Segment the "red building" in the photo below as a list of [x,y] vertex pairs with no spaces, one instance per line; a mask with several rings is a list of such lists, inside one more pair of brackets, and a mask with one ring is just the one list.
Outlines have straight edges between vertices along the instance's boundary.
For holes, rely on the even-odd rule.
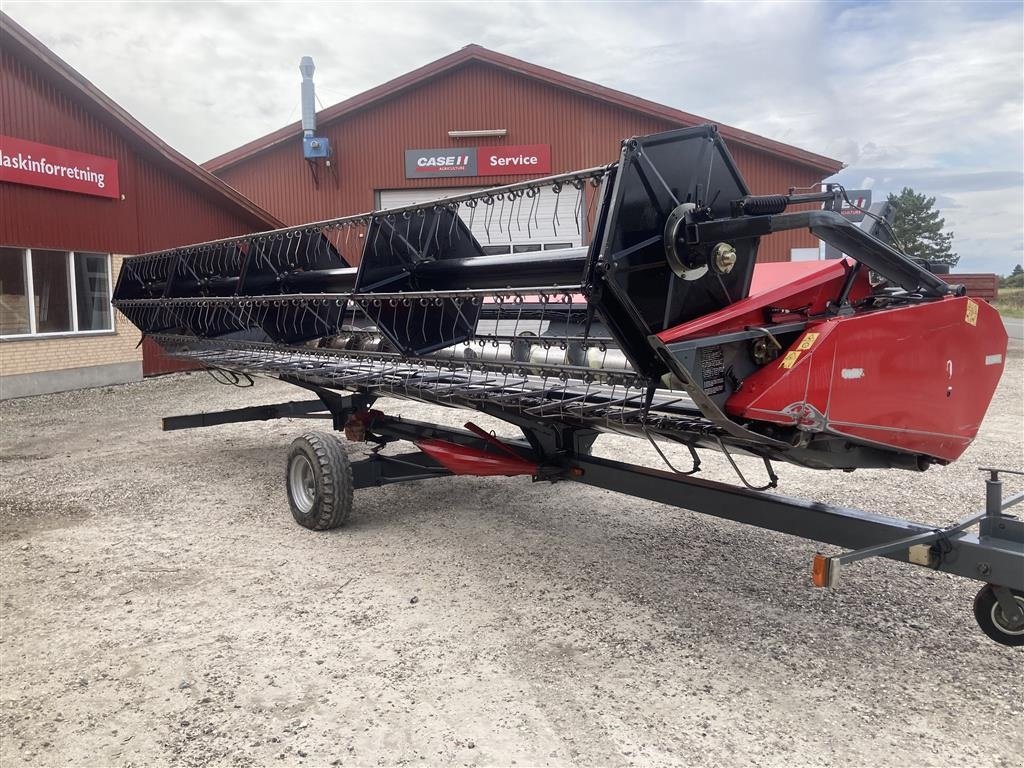
[[[295,123],[204,163],[204,167],[289,225],[417,202],[461,191],[606,164],[617,159],[619,143],[623,138],[701,124],[708,120],[472,45],[318,113],[316,133],[330,141],[331,167],[319,166],[316,178],[303,155],[301,123]],[[810,187],[842,168],[841,162],[721,124],[719,128],[753,193],[785,193],[791,186]],[[817,248],[818,241],[805,231],[776,234],[762,243],[761,260],[789,260],[793,248]],[[461,175],[429,178],[408,167],[409,158],[463,158],[473,154],[477,168],[457,171]],[[585,235],[539,231],[511,239],[507,247],[549,245],[580,244]],[[513,174],[500,174],[505,166],[488,166],[489,157],[529,157],[538,162]],[[502,245],[490,244],[488,250],[500,252]]]
[[[0,397],[11,397],[141,379],[144,359],[137,330],[110,307],[111,290],[122,257],[181,244],[277,227],[281,222],[212,175],[169,147],[8,17],[0,13]],[[155,345],[147,345],[145,359],[150,372],[160,370],[161,360]]]
[[[321,112],[317,133],[330,140],[331,157],[313,164],[305,160],[299,122],[198,166],[169,147],[8,17],[0,13],[0,398],[127,381],[175,368],[150,341],[137,348],[140,336],[108,303],[122,257],[184,244],[422,201],[457,191],[524,180],[614,162],[622,138],[708,122],[701,118],[472,45]],[[836,161],[724,125],[719,127],[754,193],[784,192],[791,186],[810,187],[842,166]],[[571,227],[543,226],[490,243],[478,221],[473,227],[490,253],[561,248],[585,243],[587,235]],[[774,235],[762,245],[762,259],[786,260],[794,248],[817,247],[807,232]],[[547,189],[538,201],[538,221],[556,220],[559,203]],[[459,159],[463,166],[437,168],[438,157]]]

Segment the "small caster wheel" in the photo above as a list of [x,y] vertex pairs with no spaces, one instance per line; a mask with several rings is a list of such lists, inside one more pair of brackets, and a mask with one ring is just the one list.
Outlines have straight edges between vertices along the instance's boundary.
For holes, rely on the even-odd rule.
[[[976,620],[983,632],[996,642],[1008,646],[1024,646],[1024,625],[1011,627],[997,599],[993,585],[987,584],[980,589],[975,598],[973,608]],[[1010,589],[1011,594],[1018,604],[1024,609],[1024,593],[1017,590]]]
[[301,526],[318,531],[333,529],[345,523],[351,511],[353,502],[353,483],[351,466],[347,455],[334,435],[323,432],[308,432],[292,442],[288,453],[286,476],[286,486],[289,505],[294,518]]

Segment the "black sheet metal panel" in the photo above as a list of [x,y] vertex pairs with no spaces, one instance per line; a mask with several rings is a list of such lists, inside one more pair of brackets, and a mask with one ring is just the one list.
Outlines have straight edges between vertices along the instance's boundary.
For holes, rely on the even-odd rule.
[[[726,275],[710,268],[697,279],[684,280],[673,271],[666,258],[666,224],[680,206],[692,207],[691,216],[697,220],[729,217],[731,202],[748,194],[747,187],[715,127],[708,125],[626,140],[623,144],[619,164],[611,189],[607,191],[598,227],[602,235],[589,282],[599,311],[608,320],[623,348],[633,353],[633,363],[650,376],[663,374],[663,366],[651,355],[642,354],[639,339],[722,308],[748,295],[758,244],[757,238],[730,243],[736,250],[736,263]],[[711,251],[717,243],[696,243],[694,258],[711,262]]]
[[356,290],[361,293],[409,291],[419,288],[416,278],[417,267],[428,262],[445,259],[466,259],[485,255],[482,247],[454,209],[448,206],[437,205],[432,207],[400,213],[375,216],[366,233],[366,240],[356,282]]
[[573,248],[554,251],[510,254],[469,258],[455,258],[423,263],[417,268],[416,277],[421,290],[479,289],[492,288],[496,289],[541,288],[556,289],[567,286],[580,286],[588,255],[587,248]]
[[[242,318],[253,318],[251,329],[266,337],[285,342],[299,342],[336,332],[343,315],[343,305],[331,300],[316,308],[287,299],[272,302],[259,313],[245,312],[246,297],[282,296],[299,293],[348,293],[354,288],[356,271],[324,232],[314,226],[268,234],[260,234],[184,247],[125,260],[114,293],[114,302],[143,333],[176,332],[203,337],[214,338],[237,332]],[[230,302],[191,305],[179,300],[215,298],[238,298],[234,307]],[[139,299],[172,300],[161,306],[136,306],[132,302]]]
[[[584,267],[589,262],[587,296],[639,373],[653,381],[664,372],[664,363],[655,356],[646,338],[664,329],[717,310],[747,295],[758,243],[755,237],[730,242],[736,261],[726,269],[709,269],[715,242],[692,241],[697,223],[729,215],[731,202],[749,193],[714,125],[631,139],[623,143],[619,167],[586,171],[594,178],[605,178],[594,248],[585,259],[577,252],[488,257],[459,214],[459,204],[488,206],[510,192],[507,188],[488,190],[458,199],[367,215],[361,221],[367,226],[359,269],[352,271],[332,241],[342,220],[188,247],[142,258],[128,267],[137,279],[120,281],[115,301],[137,299],[239,298],[239,303],[172,304],[133,318],[147,332],[180,332],[214,338],[241,329],[245,318],[259,317],[256,327],[277,342],[294,343],[337,333],[348,298],[403,355],[417,356],[473,339],[485,299],[459,293],[475,289],[560,288],[582,283]],[[682,273],[666,252],[676,249],[699,268]],[[581,190],[585,177],[572,177],[573,186]],[[259,313],[247,312],[249,298],[254,299]],[[326,293],[332,303],[314,303]]]
[[174,268],[164,288],[163,297],[202,296],[230,296],[237,292],[240,278],[245,263],[246,255],[239,243],[221,243],[216,245],[192,250],[187,249],[180,252],[174,260]]
[[[238,290],[239,295],[262,295],[290,292],[291,283],[305,275],[321,274],[322,279],[338,270],[350,268],[350,263],[323,233],[311,227],[304,230],[297,230],[267,235],[257,235],[248,239],[247,258],[242,282]],[[321,284],[320,292],[328,286]]]
[[165,294],[169,280],[176,267],[178,255],[175,250],[140,256],[124,258],[115,286],[113,297],[114,302],[126,300],[162,298]]
[[407,299],[394,297],[394,293],[422,291],[420,270],[435,262],[446,260],[470,261],[484,255],[482,248],[453,207],[439,205],[411,212],[378,216],[370,223],[356,281],[356,289],[359,294],[392,293],[388,299],[370,299],[359,304],[382,332],[402,353],[409,355],[425,354],[473,338],[480,314],[480,301],[435,301],[423,298]]

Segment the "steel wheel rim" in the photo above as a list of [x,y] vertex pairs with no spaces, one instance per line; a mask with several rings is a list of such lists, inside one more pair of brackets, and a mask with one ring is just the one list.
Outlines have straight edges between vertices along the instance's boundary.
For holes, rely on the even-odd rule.
[[307,457],[301,453],[293,457],[289,471],[289,487],[293,501],[301,513],[309,513],[315,505],[316,493],[316,483],[312,465]]
[[[1003,633],[1012,636],[1019,636],[1024,635],[1024,627],[1012,631],[1007,625],[1005,616],[1000,605],[997,602],[992,605],[991,612],[991,618],[995,626]],[[1014,595],[1016,601],[1024,610],[1024,598]]]

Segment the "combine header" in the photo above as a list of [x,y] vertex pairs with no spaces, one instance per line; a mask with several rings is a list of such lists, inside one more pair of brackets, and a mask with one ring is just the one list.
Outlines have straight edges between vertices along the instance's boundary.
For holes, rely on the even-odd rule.
[[[976,435],[1004,367],[1007,337],[997,312],[837,213],[846,198],[844,189],[752,197],[713,125],[629,139],[615,164],[393,209],[125,259],[113,304],[169,353],[238,376],[269,375],[314,392],[318,400],[165,419],[167,429],[321,413],[350,439],[375,443],[370,457],[352,464],[333,435],[312,431],[293,442],[287,469],[288,499],[297,522],[318,531],[343,524],[351,509],[353,488],[451,475],[528,475],[537,480],[580,482],[849,548],[845,555],[814,558],[813,579],[817,586],[834,586],[841,565],[870,556],[885,556],[985,581],[974,608],[984,632],[1003,644],[1024,645],[1024,524],[1003,512],[1024,495],[1002,501],[998,471],[991,470],[985,511],[944,529],[767,494],[777,483],[772,461],[819,469],[889,468],[916,471],[957,460]],[[469,422],[465,431],[391,417],[372,407],[380,397],[396,397],[479,411],[520,428],[524,440],[500,440]],[[568,199],[544,225],[590,235],[586,248],[488,256],[483,247],[539,227],[537,199],[545,187]],[[847,255],[843,259],[805,263],[755,264],[760,238],[804,228]],[[595,458],[589,450],[602,431],[647,439],[670,469],[664,472]],[[737,472],[738,486],[697,479],[702,448],[721,452]],[[740,472],[735,455],[757,457],[766,477],[758,486]],[[676,469],[662,450],[668,442],[682,445],[690,466]],[[397,456],[380,449],[405,439],[418,449]]]

